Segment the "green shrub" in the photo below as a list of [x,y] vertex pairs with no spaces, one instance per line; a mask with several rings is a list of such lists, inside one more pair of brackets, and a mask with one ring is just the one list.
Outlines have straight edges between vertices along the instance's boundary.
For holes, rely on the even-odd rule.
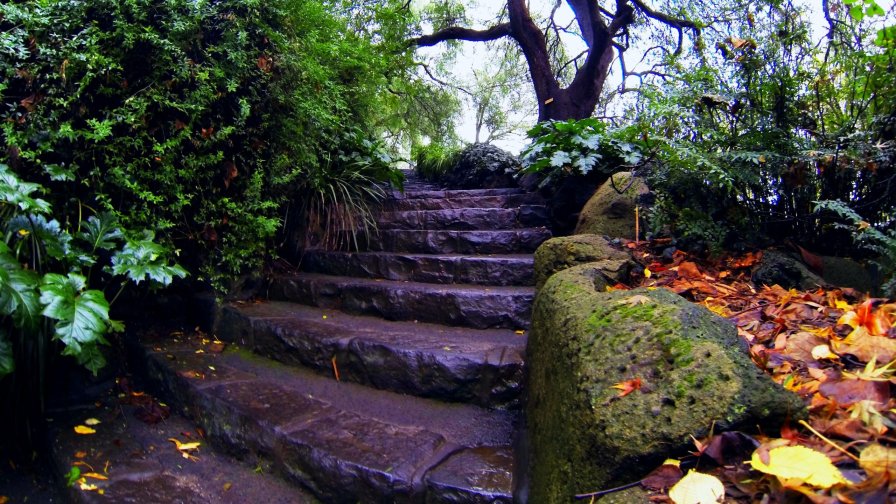
[[415,165],[415,171],[422,179],[432,182],[439,182],[443,180],[446,175],[457,163],[461,153],[461,149],[436,143],[432,143],[428,145],[415,145],[412,150],[412,155]]
[[106,364],[101,346],[107,344],[107,333],[123,330],[123,323],[110,319],[106,292],[113,293],[112,303],[128,282],[153,286],[169,285],[175,277],[187,276],[183,268],[170,262],[171,251],[155,242],[153,232],[124,229],[111,213],[92,215],[76,222],[62,223],[53,218],[51,205],[38,196],[44,190],[39,184],[24,182],[5,165],[0,164],[0,232],[4,233],[0,246],[0,403],[6,413],[0,420],[0,438],[9,438],[14,445],[29,437],[32,423],[41,418],[46,370],[57,352],[75,358],[83,366],[95,373]]
[[[0,7],[0,133],[7,162],[23,179],[43,184],[62,223],[73,223],[84,208],[113,213],[126,227],[148,227],[181,251],[181,261],[200,278],[225,291],[230,278],[257,267],[272,251],[273,239],[282,221],[282,205],[309,177],[333,164],[346,123],[364,127],[374,108],[374,98],[385,85],[389,59],[353,33],[319,1],[286,1],[97,0],[3,3]],[[388,179],[392,174],[380,171],[375,177]]]

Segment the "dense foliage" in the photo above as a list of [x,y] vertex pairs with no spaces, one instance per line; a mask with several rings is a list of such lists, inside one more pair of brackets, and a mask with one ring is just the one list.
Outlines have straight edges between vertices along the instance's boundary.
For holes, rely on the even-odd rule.
[[85,212],[113,212],[125,226],[151,227],[181,251],[181,260],[200,277],[224,287],[227,279],[261,264],[282,219],[281,206],[291,191],[305,184],[314,171],[344,162],[335,151],[370,151],[362,136],[344,134],[345,124],[355,123],[361,129],[374,118],[376,93],[386,85],[391,60],[369,40],[358,37],[321,2],[140,0],[99,2],[27,2],[2,5],[3,54],[0,66],[3,107],[2,135],[8,164],[25,179],[46,185],[63,222]]
[[[386,118],[395,111],[381,109],[378,96],[406,72],[406,51],[397,50],[398,33],[406,31],[406,14],[387,6],[372,10],[360,25],[351,2],[322,1],[54,0],[3,2],[0,7],[0,221],[4,235],[0,245],[0,381],[4,412],[18,404],[19,419],[38,418],[46,365],[57,351],[70,355],[94,372],[104,364],[102,346],[109,332],[122,326],[109,318],[109,306],[126,283],[164,285],[187,274],[224,294],[235,277],[258,268],[273,253],[285,216],[300,208],[301,228],[311,219],[329,229],[343,228],[348,207],[350,219],[364,219],[367,198],[382,193],[374,184],[402,184],[385,144],[379,140]],[[2,429],[17,436],[21,428]]]
[[[703,43],[664,70],[677,69],[662,79],[645,80],[637,99],[613,128],[593,120],[539,124],[530,133],[534,141],[524,154],[528,170],[546,173],[548,177],[597,169],[605,171],[632,170],[647,177],[659,198],[651,213],[652,230],[698,241],[714,250],[765,241],[792,239],[821,252],[846,253],[851,246],[850,233],[836,223],[843,220],[864,222],[862,238],[871,239],[866,226],[873,226],[881,239],[894,229],[896,162],[893,122],[896,117],[896,86],[891,76],[896,65],[896,28],[875,1],[848,1],[843,8],[831,10],[827,36],[818,44],[812,40],[807,13],[789,2],[748,5],[747,16],[705,32]],[[878,238],[876,252],[886,252],[886,241]]]

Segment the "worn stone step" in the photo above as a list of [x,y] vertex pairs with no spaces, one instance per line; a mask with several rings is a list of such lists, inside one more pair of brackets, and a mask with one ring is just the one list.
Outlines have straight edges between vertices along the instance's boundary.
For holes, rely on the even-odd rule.
[[360,237],[363,246],[372,251],[426,253],[431,254],[504,254],[533,253],[541,243],[552,237],[550,230],[542,227],[492,231],[411,230],[380,230],[365,237]]
[[240,458],[260,458],[270,470],[306,488],[326,503],[389,502],[406,503],[512,502],[513,472],[512,438],[517,417],[513,412],[488,410],[469,405],[447,403],[403,395],[330,379],[306,370],[284,366],[232,346],[222,353],[207,351],[199,341],[173,342],[169,339],[160,341],[144,340],[141,345],[146,374],[169,398],[172,405],[198,422],[212,441]]
[[281,275],[274,279],[270,287],[271,299],[284,300],[326,308],[336,309],[353,314],[375,315],[391,320],[419,321],[484,329],[491,328],[523,329],[528,327],[534,291],[534,287],[482,286],[461,284],[449,285],[333,276],[310,273],[301,273],[292,275]]
[[458,402],[466,402],[488,407],[515,407],[519,405],[523,374],[523,359],[526,337],[511,330],[479,330],[421,323],[393,322],[374,317],[355,316],[336,311],[283,302],[234,303],[224,307],[217,334],[223,340],[236,342],[260,354],[285,362],[305,366],[332,377],[336,371],[342,379],[397,392]]
[[[311,504],[320,502],[314,495],[272,474],[256,471],[258,465],[242,463],[217,450],[201,437],[195,424],[176,413],[158,423],[149,424],[137,419],[138,407],[119,400],[116,391],[111,390],[92,408],[53,414],[50,451],[55,471],[61,482],[73,467],[79,467],[82,473],[99,473],[108,479],[85,477],[86,483],[96,488],[82,488],[78,483],[67,488],[69,502],[84,504],[132,503],[174,503],[193,504],[224,503]],[[169,439],[177,439],[182,442],[199,442],[199,447],[191,453],[197,460],[186,460]],[[100,420],[92,435],[79,435],[72,428],[83,424],[88,417]]]
[[429,199],[438,198],[461,198],[485,196],[510,195],[522,194],[526,191],[518,188],[496,188],[492,189],[477,189],[455,190],[422,190],[408,189],[404,192],[397,191],[392,191],[393,198],[398,199],[414,199],[425,198]]
[[534,285],[533,273],[534,267],[533,254],[475,255],[449,254],[424,254],[377,252],[333,252],[313,250],[305,253],[302,259],[301,267],[303,271],[334,275],[395,280],[408,280],[417,282],[495,285]]
[[407,229],[468,230],[492,230],[542,226],[548,226],[549,222],[546,206],[527,205],[519,208],[471,208],[380,212],[376,218],[379,229]]
[[464,208],[514,208],[524,205],[544,205],[544,199],[536,193],[520,193],[522,194],[499,195],[468,197],[413,198],[387,199],[382,203],[383,209],[389,211],[430,210]]

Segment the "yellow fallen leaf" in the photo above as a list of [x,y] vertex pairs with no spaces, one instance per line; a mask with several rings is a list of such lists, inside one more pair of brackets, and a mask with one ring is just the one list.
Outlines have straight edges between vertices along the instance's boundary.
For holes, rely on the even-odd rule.
[[84,421],[85,425],[91,426],[95,426],[101,423],[99,419],[93,418],[89,418]]
[[896,475],[896,448],[888,448],[876,443],[864,447],[860,454],[859,464],[871,477],[879,475],[886,475],[891,477]]
[[78,434],[87,435],[96,433],[96,430],[91,428],[84,425],[78,425],[74,427],[74,432]]
[[759,450],[754,451],[751,461],[752,467],[761,472],[773,475],[782,480],[800,480],[811,486],[826,489],[838,484],[844,484],[848,482],[827,456],[822,453],[803,446],[782,446],[768,451],[768,464],[762,462]]
[[847,302],[839,299],[835,301],[835,306],[837,309],[846,310],[850,308],[852,306]]
[[663,463],[662,465],[671,465],[676,467],[680,467],[680,461],[676,459],[666,459]]
[[644,276],[649,279],[652,275],[652,272],[649,270],[650,269],[645,267],[644,271],[643,272]]
[[232,483],[228,482],[227,482],[223,484],[223,489],[225,492],[230,490],[232,486]]
[[90,491],[96,491],[100,488],[93,484],[89,484],[85,482],[83,482],[79,484],[79,486],[81,490]]
[[94,472],[89,472],[82,475],[85,477],[101,480],[108,480],[108,477],[104,475]]
[[169,438],[168,440],[174,443],[177,449],[178,450],[184,452],[192,451],[198,449],[201,444],[200,442],[190,442],[184,443],[175,438]]
[[630,306],[633,306],[647,304],[651,302],[650,298],[644,295],[635,295],[619,301],[617,301],[617,304],[626,304]]
[[816,346],[812,348],[811,353],[812,357],[817,360],[826,359],[837,359],[840,357],[833,353],[832,354],[830,347],[826,344],[822,344]]
[[725,494],[724,485],[719,479],[711,475],[701,473],[692,470],[669,490],[669,498],[676,504],[716,504],[723,501]]

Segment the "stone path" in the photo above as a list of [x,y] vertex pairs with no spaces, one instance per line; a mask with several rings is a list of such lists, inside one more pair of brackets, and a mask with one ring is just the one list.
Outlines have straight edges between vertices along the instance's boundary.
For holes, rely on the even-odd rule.
[[230,346],[220,353],[191,341],[142,341],[144,372],[162,389],[173,407],[193,419],[219,449],[284,478],[324,502],[512,502],[515,488],[515,445],[522,414],[520,409],[526,336],[533,296],[533,251],[547,237],[545,210],[536,196],[509,189],[441,191],[412,180],[405,193],[387,201],[379,218],[380,233],[365,238],[366,252],[308,252],[298,273],[278,276],[269,288],[270,301],[238,303],[223,307],[216,334]]

